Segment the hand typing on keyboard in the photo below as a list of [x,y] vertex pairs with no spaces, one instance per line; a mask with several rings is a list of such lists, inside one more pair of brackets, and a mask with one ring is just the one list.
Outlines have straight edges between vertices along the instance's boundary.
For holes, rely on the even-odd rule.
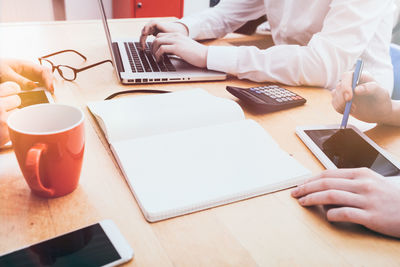
[[140,41],[142,49],[145,49],[145,45],[146,41],[148,35],[152,35],[156,36],[159,32],[166,33],[181,33],[187,36],[188,36],[188,31],[187,27],[183,24],[178,22],[158,22],[153,20],[146,24],[142,30],[140,38]]
[[148,35],[155,35],[156,37],[152,46],[152,52],[157,61],[162,61],[165,54],[172,54],[178,56],[188,63],[201,68],[206,68],[207,64],[207,59],[208,47],[188,37],[188,31],[185,25],[177,22],[164,23],[152,21],[143,28],[140,40],[142,47],[142,49],[145,48],[145,42]]
[[153,40],[152,51],[155,56],[157,60],[161,60],[164,54],[172,54],[178,56],[187,62],[195,66],[202,68],[206,68],[207,64],[207,59],[208,47],[182,34],[178,33],[158,33],[154,42]]

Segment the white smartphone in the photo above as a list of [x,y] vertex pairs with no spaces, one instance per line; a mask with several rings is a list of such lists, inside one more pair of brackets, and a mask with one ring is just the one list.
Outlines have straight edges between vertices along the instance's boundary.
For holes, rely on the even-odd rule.
[[0,256],[0,266],[94,266],[115,266],[128,261],[133,258],[133,251],[114,223],[110,220],[105,220],[96,224],[35,244],[4,255]]
[[19,93],[18,95],[20,96],[21,100],[21,105],[17,108],[22,108],[28,106],[37,104],[50,103],[54,103],[54,101],[51,95],[48,91],[44,90],[35,90],[33,91],[24,91]]
[[320,126],[304,126],[296,128],[296,133],[305,144],[327,169],[346,168],[353,168],[366,167],[386,177],[400,176],[400,163],[386,151],[380,147],[363,133],[355,127],[351,125],[344,129],[340,129],[340,125],[332,125]]

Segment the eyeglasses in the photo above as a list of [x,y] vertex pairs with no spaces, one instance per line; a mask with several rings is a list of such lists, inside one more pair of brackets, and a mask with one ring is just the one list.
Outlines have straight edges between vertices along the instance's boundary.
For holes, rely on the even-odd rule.
[[59,54],[68,52],[72,52],[75,53],[81,57],[86,61],[87,59],[85,56],[78,52],[70,49],[71,50],[64,50],[40,57],[38,59],[41,65],[50,68],[53,73],[56,70],[62,78],[68,81],[74,81],[76,78],[78,73],[83,71],[105,63],[110,62],[112,65],[112,60],[105,60],[79,69],[66,65],[53,65],[55,64],[46,58]]

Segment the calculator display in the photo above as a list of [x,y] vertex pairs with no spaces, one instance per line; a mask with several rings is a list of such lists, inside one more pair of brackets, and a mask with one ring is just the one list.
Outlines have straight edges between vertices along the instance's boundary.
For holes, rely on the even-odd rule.
[[335,165],[338,168],[353,168],[366,167],[384,176],[396,176],[400,175],[400,170],[392,163],[352,129],[350,127],[345,129],[332,129],[310,130],[306,130],[304,131],[313,141]]

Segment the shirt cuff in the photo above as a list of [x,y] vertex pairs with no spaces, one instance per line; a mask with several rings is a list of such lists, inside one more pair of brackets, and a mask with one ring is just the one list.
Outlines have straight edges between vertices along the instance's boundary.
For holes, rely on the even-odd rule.
[[185,18],[185,17],[177,21],[178,22],[183,24],[187,27],[189,32],[189,37],[193,39],[194,39],[199,35],[200,29],[196,29],[196,25],[198,22],[198,20],[190,18],[190,17]]
[[238,52],[239,47],[231,46],[208,46],[207,63],[207,68],[211,70],[219,71],[235,75],[237,74],[237,70]]

